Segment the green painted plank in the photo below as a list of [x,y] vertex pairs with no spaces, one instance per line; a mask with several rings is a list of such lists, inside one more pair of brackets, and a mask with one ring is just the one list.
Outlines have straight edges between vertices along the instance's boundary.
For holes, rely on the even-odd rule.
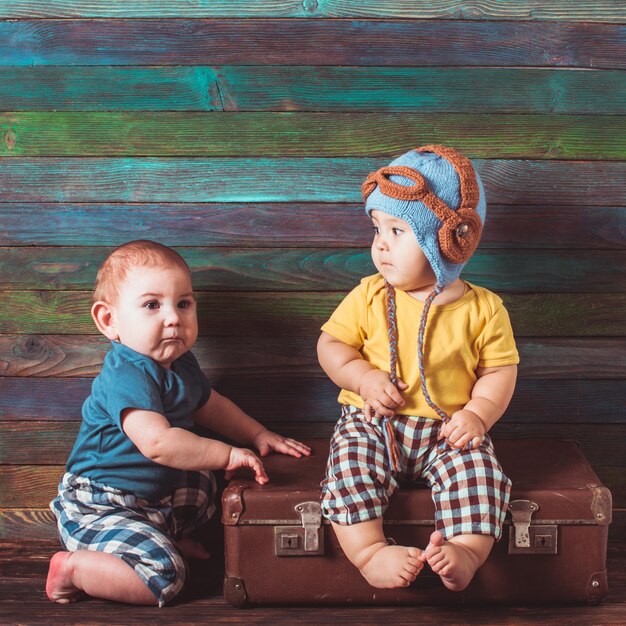
[[[258,292],[197,292],[200,336],[241,336],[248,337],[264,334],[274,336],[279,333],[293,336],[303,328],[320,328],[344,296],[346,292]],[[503,298],[518,337],[621,337],[626,335],[626,327],[623,322],[623,312],[626,307],[626,294],[502,293]],[[93,335],[97,332],[90,315],[90,292],[72,291],[0,291],[0,333],[35,335]]]
[[[369,249],[346,249],[282,248],[277,249],[185,248],[180,251],[190,265],[196,290],[305,291],[350,290],[364,276],[375,273]],[[500,250],[496,251],[478,250],[463,271],[463,278],[499,292],[503,292],[626,293],[626,251],[598,251],[538,250],[533,252]],[[106,248],[0,248],[0,289],[8,290],[59,289],[91,289],[99,266],[111,250]]]
[[[211,377],[232,373],[240,373],[248,375],[323,376],[322,370],[318,364],[315,346],[320,333],[318,325],[303,326],[288,342],[284,331],[281,335],[259,324],[256,334],[240,333],[237,324],[233,323],[230,336],[201,336],[194,347],[194,351],[204,371]],[[41,377],[74,377],[95,376],[100,370],[105,354],[110,350],[110,344],[104,337],[92,335],[0,335],[0,359],[2,376]],[[611,379],[626,378],[626,339],[527,339],[517,336],[517,344],[520,355],[519,378],[562,379]]]
[[[626,380],[586,380],[538,379],[526,378],[518,381],[513,399],[506,415],[506,421],[528,423],[558,422],[564,424],[585,423],[592,424],[625,423],[626,419],[623,403],[626,391]],[[212,378],[212,382],[217,390],[230,398],[250,414],[261,421],[284,422],[336,421],[338,417],[337,387],[324,376],[319,378],[260,375],[247,375],[235,372]],[[82,404],[90,392],[92,378],[0,377],[0,421],[71,421],[80,420]]]
[[514,2],[476,2],[472,0],[387,0],[383,2],[372,0],[265,0],[261,3],[248,0],[200,0],[173,3],[166,0],[134,0],[122,3],[113,3],[108,0],[48,0],[44,3],[34,0],[0,0],[0,17],[19,18],[76,17],[158,17],[165,18],[188,17],[216,17],[220,18],[247,17],[372,18],[446,19],[481,20],[495,19],[504,20],[570,20],[620,22],[626,21],[626,10],[621,3],[613,0],[518,0]]
[[419,143],[452,145],[472,158],[509,158],[626,160],[626,116],[568,115],[453,114],[341,113],[231,113],[217,116],[213,113],[181,112],[106,113],[105,112],[22,112],[0,113],[0,156],[250,156],[392,156],[403,152],[416,141],[416,129],[420,129]]
[[0,67],[0,83],[3,87],[0,93],[0,110],[87,110],[92,111],[125,110],[197,110],[206,111],[223,110],[214,69],[207,67],[69,67]]
[[[0,203],[0,246],[116,246],[138,237],[156,240],[171,246],[299,247],[304,246],[329,247],[354,247],[366,245],[372,238],[371,222],[364,213],[362,204],[298,203],[278,203],[134,204]],[[533,249],[542,248],[577,249],[623,249],[626,245],[626,207],[528,206],[497,205],[489,203],[486,226],[480,243],[481,248]]]
[[23,20],[0,22],[0,66],[61,65],[279,65],[438,66],[559,66],[615,69],[626,67],[626,27],[622,24],[581,22],[429,20],[271,19],[169,19],[70,19]]
[[[203,158],[98,158],[26,157],[20,158],[0,157],[0,198],[6,202],[292,202],[361,202],[361,185],[368,173],[388,163],[390,159],[376,158]],[[484,182],[488,202],[495,204],[597,206],[624,206],[623,181],[626,177],[626,162],[503,160],[476,160],[475,165]]]
[[89,111],[162,110],[291,111],[377,111],[486,113],[623,114],[626,97],[626,83],[621,70],[605,70],[468,67],[422,68],[279,66],[107,67],[36,67],[0,67],[0,110],[85,110]]

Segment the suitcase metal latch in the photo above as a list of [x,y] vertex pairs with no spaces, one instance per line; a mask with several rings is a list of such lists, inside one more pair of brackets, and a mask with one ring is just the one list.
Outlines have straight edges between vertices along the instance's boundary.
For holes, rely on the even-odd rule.
[[557,525],[531,525],[531,517],[540,508],[535,502],[528,500],[516,500],[509,503],[508,508],[511,514],[513,526],[510,530],[508,550],[508,554],[557,554]]
[[275,556],[300,556],[307,555],[311,556],[324,554],[324,537],[322,525],[322,516],[320,503],[313,501],[309,501],[295,505],[294,510],[301,516],[302,526],[275,526]]

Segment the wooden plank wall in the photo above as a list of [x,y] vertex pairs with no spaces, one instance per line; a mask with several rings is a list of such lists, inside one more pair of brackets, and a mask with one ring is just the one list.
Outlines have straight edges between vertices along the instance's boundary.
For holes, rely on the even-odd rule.
[[576,438],[614,495],[615,508],[626,513],[625,302],[626,4],[607,0],[522,0],[518,2],[291,0],[260,2],[222,0],[101,2],[93,0],[0,0],[0,541],[54,538],[48,506],[80,420],[80,408],[108,346],[89,319],[89,293],[99,264],[111,248],[133,238],[152,238],[177,248],[192,266],[200,303],[199,359],[216,386],[259,419],[284,432],[302,436],[329,434],[337,416],[336,391],[316,363],[315,344],[319,327],[350,287],[373,269],[369,256],[370,227],[362,212],[359,189],[365,175],[411,147],[434,142],[455,146],[476,160],[490,199],[485,238],[464,276],[504,295],[521,349],[520,379],[514,401],[496,431],[505,435]]

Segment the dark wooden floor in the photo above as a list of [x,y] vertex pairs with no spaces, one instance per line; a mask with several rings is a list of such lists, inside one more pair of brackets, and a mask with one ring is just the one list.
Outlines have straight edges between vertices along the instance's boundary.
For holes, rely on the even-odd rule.
[[223,566],[219,559],[212,560],[213,568],[193,566],[191,584],[179,602],[166,608],[133,607],[91,599],[68,605],[56,605],[46,599],[44,589],[49,557],[59,548],[49,543],[22,545],[0,544],[0,624],[38,625],[101,624],[113,625],[152,624],[193,625],[246,623],[251,624],[389,624],[394,626],[424,624],[479,624],[483,625],[534,624],[561,626],[567,624],[609,626],[626,624],[626,540],[612,531],[609,544],[608,563],[610,591],[607,600],[600,606],[515,607],[491,606],[486,608],[400,607],[361,608],[357,607],[291,608],[269,607],[238,610],[226,604],[221,595],[221,581]]

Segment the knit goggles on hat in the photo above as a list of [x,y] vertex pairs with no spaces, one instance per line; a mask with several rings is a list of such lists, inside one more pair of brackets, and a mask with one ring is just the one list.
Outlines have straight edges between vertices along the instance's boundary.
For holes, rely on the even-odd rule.
[[[435,288],[425,301],[419,331],[417,348],[422,391],[429,406],[446,422],[450,418],[430,397],[427,389],[423,361],[424,336],[429,310],[433,300],[460,275],[462,269],[474,252],[480,240],[486,212],[485,197],[481,182],[470,160],[452,148],[436,145],[429,145],[408,152],[368,176],[361,188],[368,216],[375,209],[408,222],[433,270],[436,278]],[[397,332],[394,288],[387,281],[387,314],[390,343],[390,379],[397,387]],[[391,465],[394,471],[399,471],[399,457],[393,428],[386,418],[383,423]]]

